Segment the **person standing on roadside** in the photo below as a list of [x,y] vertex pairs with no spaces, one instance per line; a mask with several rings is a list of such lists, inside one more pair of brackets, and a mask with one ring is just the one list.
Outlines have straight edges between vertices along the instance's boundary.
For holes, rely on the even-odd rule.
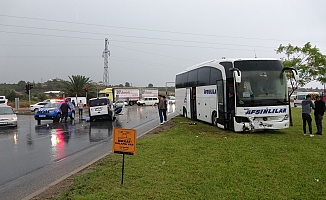
[[163,115],[164,103],[163,99],[161,95],[158,95],[159,102],[158,105],[159,117],[161,126],[163,123]]
[[75,106],[73,107],[76,107],[75,101],[73,99],[71,103]]
[[79,112],[79,117],[82,117],[83,115],[83,108],[84,106],[81,99],[80,102],[77,104]]
[[322,123],[323,117],[325,110],[325,102],[319,97],[321,96],[317,96],[316,98],[315,105],[315,109],[314,113],[315,117],[315,122],[317,127],[317,131],[316,135],[322,135]]
[[62,113],[62,120],[61,120],[62,122],[64,118],[66,123],[68,116],[68,112],[70,108],[69,103],[68,105],[68,101],[66,98],[65,102],[62,103],[60,107],[60,109]]
[[304,135],[306,135],[306,123],[308,123],[309,132],[311,137],[313,137],[314,136],[312,132],[312,128],[311,121],[312,123],[311,112],[312,108],[315,109],[315,105],[314,104],[311,100],[311,96],[309,95],[307,95],[305,100],[302,101],[302,111],[303,129]]
[[167,122],[167,101],[166,96],[163,96],[163,106],[164,104],[163,108],[164,106],[163,110],[163,114],[164,122]]

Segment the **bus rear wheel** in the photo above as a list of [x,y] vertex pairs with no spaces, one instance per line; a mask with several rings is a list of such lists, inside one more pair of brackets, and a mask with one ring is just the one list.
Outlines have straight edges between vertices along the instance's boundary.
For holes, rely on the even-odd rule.
[[212,115],[212,120],[211,124],[214,126],[217,126],[217,112],[214,111]]

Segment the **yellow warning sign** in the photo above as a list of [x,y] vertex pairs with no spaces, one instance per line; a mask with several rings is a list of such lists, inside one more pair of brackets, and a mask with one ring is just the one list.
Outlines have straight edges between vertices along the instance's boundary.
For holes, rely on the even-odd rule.
[[115,153],[134,155],[135,155],[136,151],[136,130],[132,129],[126,129],[118,128],[114,128],[113,139],[112,151]]

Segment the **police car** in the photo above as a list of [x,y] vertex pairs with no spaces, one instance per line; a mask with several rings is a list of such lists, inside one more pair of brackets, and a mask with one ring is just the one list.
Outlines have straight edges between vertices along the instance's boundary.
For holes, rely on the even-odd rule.
[[[58,100],[48,102],[48,103],[34,113],[34,118],[40,123],[41,120],[53,120],[53,122],[59,122],[62,116],[62,112],[60,109],[60,107],[64,101],[63,99],[56,99]],[[69,117],[73,120],[75,117],[75,109],[74,105],[70,102],[68,102],[68,104],[70,108],[68,111],[68,117]]]

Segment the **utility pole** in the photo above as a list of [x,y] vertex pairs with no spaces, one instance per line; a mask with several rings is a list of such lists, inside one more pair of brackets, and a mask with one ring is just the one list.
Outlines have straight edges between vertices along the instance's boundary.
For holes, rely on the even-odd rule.
[[[30,88],[29,88],[29,91],[28,90],[29,94],[28,95],[29,96],[29,108],[31,106],[31,98],[30,98],[30,92],[31,92]],[[29,86],[30,87],[30,86]]]
[[102,56],[104,59],[104,65],[103,82],[104,86],[108,87],[109,83],[109,78],[108,63],[109,65],[108,61],[108,57],[110,56],[110,50],[109,52],[108,47],[109,43],[107,38],[105,38],[105,48],[103,52]]

